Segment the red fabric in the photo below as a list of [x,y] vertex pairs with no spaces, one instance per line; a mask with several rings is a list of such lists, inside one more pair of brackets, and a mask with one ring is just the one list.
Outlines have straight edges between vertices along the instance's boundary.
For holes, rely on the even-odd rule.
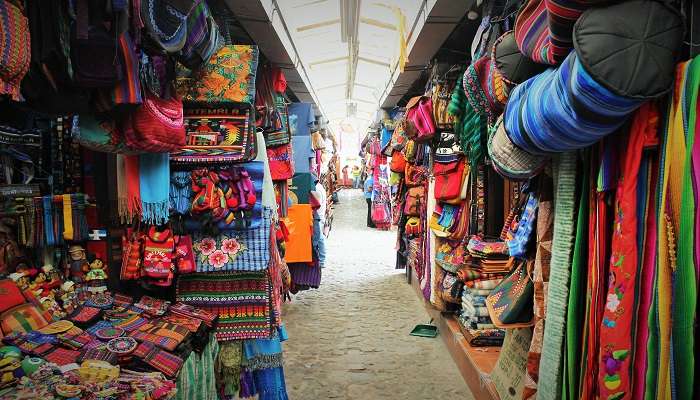
[[406,160],[402,152],[395,150],[392,154],[391,158],[390,169],[392,172],[399,173],[403,174],[405,172],[406,164]]
[[9,279],[0,280],[0,297],[3,301],[0,301],[0,313],[26,302],[26,300],[22,293],[15,283]]
[[461,191],[465,167],[466,163],[462,159],[449,163],[435,163],[433,166],[433,174],[435,177],[435,184],[434,195],[436,199],[444,201],[453,200],[459,197]]
[[414,138],[415,141],[419,142],[423,142],[431,140],[435,134],[436,130],[433,115],[432,99],[428,97],[418,97],[410,100],[406,107],[407,109],[406,115],[407,127],[407,133]]
[[267,151],[271,174],[273,180],[286,180],[293,177],[295,170],[292,154],[292,148],[290,144],[268,148]]
[[286,91],[287,85],[286,77],[280,68],[275,68],[273,71],[273,89],[278,93],[283,93]]
[[654,137],[657,128],[658,114],[651,103],[645,103],[636,114],[630,129],[628,144],[624,147],[621,168],[621,174],[616,191],[615,219],[611,245],[612,249],[609,266],[610,272],[605,307],[603,311],[598,348],[600,349],[599,360],[598,383],[601,398],[617,398],[625,394],[630,395],[633,387],[632,376],[632,366],[636,328],[634,324],[636,316],[639,262],[638,263],[637,218],[637,183],[644,146],[648,137]]
[[179,98],[162,99],[146,91],[144,103],[136,108],[131,115],[127,117],[124,128],[124,132],[127,145],[131,148],[148,152],[169,152],[181,149],[186,144],[182,102]]

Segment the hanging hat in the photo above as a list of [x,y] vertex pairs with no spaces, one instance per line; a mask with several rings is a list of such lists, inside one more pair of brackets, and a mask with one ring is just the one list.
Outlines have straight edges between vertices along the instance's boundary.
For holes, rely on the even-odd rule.
[[644,99],[655,98],[669,91],[674,78],[675,58],[683,38],[683,22],[678,14],[660,2],[648,0],[633,0],[607,6],[589,9],[581,16],[574,26],[574,45],[580,61],[583,66],[593,79],[615,94],[629,98]]
[[551,68],[515,87],[509,98],[504,115],[505,128],[514,144],[520,148],[532,154],[541,155],[584,148],[593,144],[618,129],[635,110],[642,104],[644,100],[624,97],[615,94],[594,80],[581,65],[576,53],[572,52],[557,69]]
[[507,133],[502,115],[496,123],[495,127],[490,132],[487,146],[488,154],[492,161],[494,169],[502,176],[508,179],[515,180],[525,180],[533,177],[539,173],[548,160],[548,157],[534,155],[529,153],[515,145],[511,140]]
[[519,84],[536,75],[545,70],[547,66],[533,61],[522,53],[520,51],[515,40],[515,36],[513,31],[508,31],[496,40],[493,46],[492,57],[496,69],[501,75],[503,80],[512,86]]
[[463,153],[457,135],[452,131],[441,131],[439,138],[437,146],[436,144],[434,159],[437,162],[444,163],[448,163],[456,161],[462,157]]

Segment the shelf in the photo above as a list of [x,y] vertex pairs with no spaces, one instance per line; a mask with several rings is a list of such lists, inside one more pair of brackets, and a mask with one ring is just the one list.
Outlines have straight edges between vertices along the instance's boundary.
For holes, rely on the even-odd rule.
[[423,294],[419,286],[418,280],[414,272],[412,272],[411,285],[415,290],[438,329],[447,348],[462,376],[477,400],[498,400],[499,396],[490,380],[486,379],[496,365],[500,351],[500,347],[471,347],[462,333],[460,325],[453,316],[435,309],[429,302],[424,299]]

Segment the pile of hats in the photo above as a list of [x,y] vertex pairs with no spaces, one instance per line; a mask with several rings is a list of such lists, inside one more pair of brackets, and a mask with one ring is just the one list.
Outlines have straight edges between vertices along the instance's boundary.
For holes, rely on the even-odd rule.
[[[678,13],[662,3],[650,0],[632,0],[578,10],[561,26],[553,27],[548,22],[556,11],[544,6],[523,8],[516,19],[515,31],[506,33],[496,41],[489,55],[477,59],[465,72],[463,83],[470,110],[489,120],[489,129],[486,144],[488,154],[498,172],[509,179],[522,180],[536,176],[552,154],[586,148],[619,129],[644,102],[666,94],[670,90],[674,77],[675,58],[682,42],[683,23]],[[468,145],[478,148],[479,142],[474,138]],[[561,31],[554,34],[554,27]]]

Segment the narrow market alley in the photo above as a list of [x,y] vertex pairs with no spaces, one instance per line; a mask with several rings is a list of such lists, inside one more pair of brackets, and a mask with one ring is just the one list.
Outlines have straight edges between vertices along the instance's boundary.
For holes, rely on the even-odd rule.
[[361,191],[346,189],[339,193],[340,203],[336,205],[332,232],[326,243],[327,251],[326,267],[323,271],[323,283],[319,290],[307,291],[294,296],[293,301],[285,305],[284,318],[289,334],[296,339],[287,341],[284,348],[285,367],[288,393],[291,399],[414,399],[447,398],[474,399],[440,338],[411,337],[409,333],[415,324],[428,322],[429,317],[412,287],[406,284],[404,270],[394,270],[396,254],[394,250],[395,233],[367,228],[365,223],[366,205]]

